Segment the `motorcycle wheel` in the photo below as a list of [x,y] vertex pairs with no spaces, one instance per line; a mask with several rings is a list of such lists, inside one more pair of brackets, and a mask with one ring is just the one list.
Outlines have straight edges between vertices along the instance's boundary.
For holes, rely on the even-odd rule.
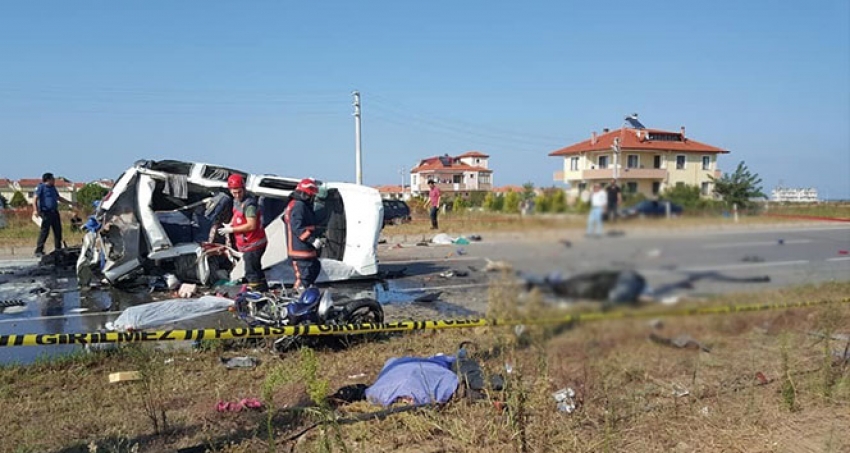
[[[337,321],[342,324],[379,324],[384,322],[384,314],[381,305],[376,301],[372,299],[358,299],[346,304],[340,317]],[[338,339],[341,345],[346,347],[359,341],[367,341],[379,338],[380,334],[341,335]]]

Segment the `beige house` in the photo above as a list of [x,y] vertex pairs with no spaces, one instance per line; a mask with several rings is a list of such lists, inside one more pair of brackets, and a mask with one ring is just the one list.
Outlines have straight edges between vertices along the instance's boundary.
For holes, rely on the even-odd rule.
[[444,195],[449,194],[460,194],[467,197],[471,192],[490,192],[493,187],[493,171],[489,169],[489,156],[477,151],[472,151],[453,157],[448,155],[432,157],[422,160],[410,171],[411,177],[410,191],[415,196],[429,192],[428,181],[433,180]]
[[[30,206],[33,202],[36,188],[42,182],[40,178],[19,179],[15,181],[4,178],[0,178],[0,194],[10,203],[16,191],[21,191]],[[56,178],[55,185],[60,196],[71,201],[76,201],[76,193],[86,185],[83,183],[75,183],[63,178]]]
[[639,192],[649,197],[656,196],[667,188],[679,184],[699,186],[703,196],[710,197],[714,187],[709,176],[719,177],[721,173],[717,163],[717,157],[730,151],[690,139],[686,136],[684,127],[676,132],[644,128],[635,115],[626,119],[628,124],[616,130],[603,129],[600,135],[593,131],[589,139],[552,152],[550,156],[563,157],[563,170],[554,173],[554,180],[568,184],[567,196],[574,198],[597,182],[606,184],[616,178],[625,192]]

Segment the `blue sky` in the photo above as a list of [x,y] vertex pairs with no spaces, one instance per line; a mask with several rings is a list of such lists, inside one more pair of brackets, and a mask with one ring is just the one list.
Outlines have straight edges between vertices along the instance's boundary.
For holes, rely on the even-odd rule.
[[400,183],[400,171],[431,155],[479,150],[491,155],[496,184],[550,184],[562,161],[546,156],[550,151],[589,138],[591,131],[621,126],[624,116],[637,111],[646,126],[677,131],[684,124],[691,138],[732,150],[720,160],[722,169],[730,172],[741,159],[762,176],[765,185],[813,186],[833,198],[850,198],[850,4],[847,0],[789,1],[496,2],[490,1],[282,2],[149,1],[141,2],[2,2],[0,14],[0,177],[34,177],[47,170],[79,181],[115,176],[138,159],[186,159],[236,166],[250,171],[348,181],[354,180],[354,127],[350,93],[356,89],[362,93],[364,182],[369,185]]

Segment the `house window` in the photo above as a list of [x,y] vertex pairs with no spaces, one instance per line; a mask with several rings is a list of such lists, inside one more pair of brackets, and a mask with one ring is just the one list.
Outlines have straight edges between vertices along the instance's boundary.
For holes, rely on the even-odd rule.
[[662,164],[662,156],[658,155],[655,155],[653,159],[653,168],[658,169],[660,169]]
[[579,192],[582,192],[586,190],[587,188],[587,183],[583,182],[582,182],[578,184],[578,188]]
[[636,193],[637,191],[638,186],[637,182],[627,182],[626,187],[626,192],[629,193]]
[[627,158],[627,168],[634,169],[639,168],[639,156],[637,155],[628,155]]
[[676,169],[679,170],[685,169],[686,157],[687,156],[681,155],[677,155],[676,158]]
[[577,157],[572,157],[570,160],[570,171],[578,171],[579,169],[579,158]]
[[490,182],[490,175],[488,174],[483,173],[479,174],[479,183],[482,184],[489,184]]
[[452,183],[457,184],[462,183],[463,181],[463,175],[461,174],[457,174],[452,176]]
[[477,165],[480,164],[480,159],[476,158],[475,160],[475,164]]
[[599,156],[598,159],[598,165],[599,169],[606,169],[608,168],[608,164],[609,156]]
[[702,182],[701,185],[701,194],[707,197],[710,193],[710,183],[708,182]]
[[657,181],[654,181],[652,184],[652,194],[654,195],[658,195],[660,192],[660,187],[661,183]]
[[705,170],[710,170],[710,165],[711,161],[710,156],[702,156],[702,169]]

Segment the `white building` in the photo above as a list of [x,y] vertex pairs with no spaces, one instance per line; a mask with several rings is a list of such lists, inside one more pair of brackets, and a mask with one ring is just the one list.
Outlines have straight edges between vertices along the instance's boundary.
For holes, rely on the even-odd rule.
[[795,202],[810,203],[819,201],[817,189],[813,188],[795,188],[775,187],[771,193],[771,201],[778,202]]

